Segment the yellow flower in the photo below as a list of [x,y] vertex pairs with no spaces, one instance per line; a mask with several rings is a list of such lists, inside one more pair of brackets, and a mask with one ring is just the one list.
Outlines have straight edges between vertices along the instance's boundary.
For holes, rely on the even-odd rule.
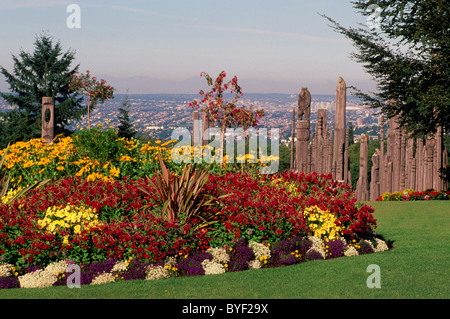
[[163,147],[166,146],[169,144],[174,142],[171,140],[166,142],[160,145]]
[[132,161],[136,162],[136,159],[132,158],[131,157],[127,155],[123,155],[122,157],[121,155],[120,161]]
[[64,166],[60,166],[62,165],[58,166],[57,165],[57,170],[60,171],[64,170]]
[[111,175],[112,176],[114,177],[118,177],[120,173],[120,169],[115,167],[112,167],[109,171]]

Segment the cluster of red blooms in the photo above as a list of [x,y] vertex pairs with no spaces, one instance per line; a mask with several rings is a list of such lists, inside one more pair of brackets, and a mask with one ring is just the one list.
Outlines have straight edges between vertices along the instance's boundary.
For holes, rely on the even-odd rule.
[[[343,235],[351,236],[359,233],[363,233],[376,228],[376,222],[372,215],[374,211],[372,207],[364,205],[359,209],[356,204],[356,198],[350,187],[332,180],[331,176],[319,175],[315,173],[309,174],[285,172],[281,175],[285,183],[280,183],[276,187],[269,181],[280,176],[272,176],[268,175],[262,179],[248,175],[229,173],[223,176],[211,176],[208,186],[211,192],[216,193],[224,189],[233,191],[233,195],[225,198],[222,220],[226,228],[238,238],[242,234],[249,231],[260,230],[265,232],[261,240],[272,242],[298,235],[303,235],[308,232],[305,220],[302,213],[306,207],[317,206],[323,210],[327,210],[336,215],[338,225],[343,228]],[[296,196],[290,196],[286,183],[291,184],[297,187]]]
[[[112,182],[79,180],[78,178],[65,178],[57,181],[37,190],[30,191],[28,196],[14,203],[12,207],[0,205],[0,255],[4,262],[16,263],[19,258],[28,263],[44,264],[64,258],[85,262],[97,259],[113,258],[119,260],[131,256],[140,259],[156,262],[176,253],[187,253],[192,250],[205,249],[208,243],[205,231],[194,231],[192,225],[170,222],[150,212],[156,202],[156,198],[149,197],[137,187],[150,188],[144,180],[127,180]],[[105,222],[99,226],[83,231],[79,234],[71,234],[67,243],[63,243],[64,232],[53,234],[42,231],[37,224],[38,219],[42,217],[46,209],[51,206],[64,206],[69,204],[74,205],[83,204],[95,208]],[[109,217],[118,212],[120,217]]]
[[[144,193],[139,187],[150,190],[147,180],[124,180],[112,182],[81,180],[77,178],[65,178],[31,191],[27,196],[17,201],[12,206],[0,205],[0,255],[2,261],[14,264],[20,259],[27,263],[44,264],[64,258],[74,259],[80,262],[111,258],[119,260],[131,257],[152,262],[162,261],[166,256],[205,250],[210,246],[214,233],[205,228],[195,228],[203,221],[195,220],[170,222],[154,212],[160,211],[162,206],[157,196]],[[338,224],[344,229],[345,236],[365,232],[376,228],[376,223],[372,215],[373,209],[365,204],[359,208],[355,205],[356,199],[350,188],[332,180],[330,176],[286,172],[281,175],[258,177],[241,173],[229,173],[222,175],[211,174],[208,182],[205,187],[205,191],[212,195],[233,194],[221,200],[224,207],[213,207],[210,212],[214,214],[221,211],[217,218],[231,236],[237,239],[246,233],[262,233],[261,241],[273,242],[299,235],[307,234],[308,230],[302,212],[304,208],[315,205],[324,210],[328,210],[336,215]],[[71,234],[67,242],[62,241],[65,233],[51,234],[40,229],[37,222],[50,206],[63,206],[68,205],[87,205],[96,209],[103,223],[79,234]],[[294,197],[285,186],[286,182],[296,186],[297,190]],[[274,184],[272,180],[282,177],[283,183]]]

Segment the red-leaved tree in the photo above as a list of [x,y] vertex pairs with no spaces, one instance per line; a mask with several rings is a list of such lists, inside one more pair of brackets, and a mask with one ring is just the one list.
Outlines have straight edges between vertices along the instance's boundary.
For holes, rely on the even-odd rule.
[[91,77],[89,69],[86,74],[82,74],[78,76],[72,73],[72,78],[69,86],[69,90],[79,93],[88,97],[87,105],[88,117],[88,127],[90,130],[90,109],[95,107],[99,103],[103,103],[107,100],[113,98],[114,88],[108,85],[106,85],[106,81],[103,79],[99,81],[96,77]]
[[[226,72],[222,71],[214,82],[209,74],[202,72],[199,76],[204,76],[208,85],[211,89],[207,92],[200,90],[199,94],[202,96],[201,100],[194,99],[189,105],[195,110],[201,110],[211,122],[218,125],[221,129],[222,136],[221,147],[223,151],[225,132],[226,128],[231,128],[241,127],[245,130],[249,127],[256,127],[259,119],[265,115],[264,110],[254,110],[252,105],[248,107],[238,105],[238,100],[243,94],[241,88],[238,84],[238,80],[236,76],[227,82],[225,82]],[[227,91],[235,97],[230,101],[225,101],[224,96]]]

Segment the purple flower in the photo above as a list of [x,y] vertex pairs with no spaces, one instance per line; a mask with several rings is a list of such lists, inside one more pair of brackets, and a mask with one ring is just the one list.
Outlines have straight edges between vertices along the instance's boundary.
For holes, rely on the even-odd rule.
[[310,249],[306,254],[306,260],[312,261],[313,260],[318,260],[323,259],[323,257],[321,253],[314,249]]
[[187,256],[187,258],[183,259],[175,265],[182,276],[190,276],[203,275],[205,274],[204,270],[202,266],[202,262],[207,259],[211,261],[213,257],[210,253],[202,252],[195,252],[192,254]]
[[132,259],[127,269],[127,270],[122,276],[124,280],[136,280],[145,279],[147,269],[149,265],[149,263],[143,262],[138,261],[140,260]]
[[248,269],[249,267],[248,263],[253,260],[255,256],[253,250],[248,246],[248,242],[243,238],[236,242],[235,246],[230,255],[230,260],[228,270],[231,271],[240,271]]
[[359,245],[361,247],[358,250],[358,252],[360,255],[365,254],[370,254],[374,252],[373,248],[369,242],[365,240],[362,240]]
[[[278,266],[285,265],[289,265],[294,264],[304,259],[305,254],[312,245],[312,243],[306,238],[300,236],[295,238],[286,240],[282,240],[275,244],[271,253],[271,260],[273,264]],[[298,251],[297,255],[302,256],[299,258],[295,257],[295,255],[291,253],[297,251]]]
[[20,283],[18,277],[0,277],[0,289],[19,288],[20,288]]
[[336,240],[331,240],[327,242],[326,243],[326,248],[328,251],[326,259],[331,259],[341,257],[345,254],[344,253],[345,246],[344,242],[338,239]]
[[[104,272],[109,273],[115,265],[116,261],[112,259],[108,260],[99,262],[94,262],[90,264],[80,264],[81,275],[80,282],[81,285],[89,285],[95,277],[99,275]],[[57,282],[52,285],[54,286],[59,286],[67,284],[67,278],[74,273],[66,272],[64,277],[61,277]]]

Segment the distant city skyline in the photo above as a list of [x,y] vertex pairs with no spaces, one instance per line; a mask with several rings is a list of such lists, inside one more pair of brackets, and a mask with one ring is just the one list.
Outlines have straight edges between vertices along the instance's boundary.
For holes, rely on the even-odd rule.
[[[105,80],[117,89],[117,93],[141,94],[146,93],[195,93],[206,84],[200,73],[204,71],[215,77],[224,69],[230,79],[235,74],[245,93],[298,93],[301,87],[308,87],[312,94],[334,94],[338,77],[342,75],[348,86],[353,85],[365,91],[375,91],[375,84],[359,64],[350,59],[350,54],[355,51],[350,41],[330,27],[328,21],[318,14],[324,14],[347,26],[356,26],[360,23],[365,23],[365,18],[356,12],[349,1],[318,0],[314,1],[288,0],[284,1],[252,0],[213,2],[201,0],[189,1],[141,1],[137,0],[125,1],[112,0],[106,1],[16,0],[3,0],[0,9],[0,65],[13,72],[12,55],[18,55],[21,49],[32,53],[35,37],[44,32],[61,42],[64,51],[76,50],[74,65],[80,64],[79,71],[84,73],[88,69],[94,75]],[[69,28],[67,22],[74,11],[66,12],[69,4],[75,4],[79,9],[79,28]],[[9,91],[9,86],[0,74],[0,91]]]

